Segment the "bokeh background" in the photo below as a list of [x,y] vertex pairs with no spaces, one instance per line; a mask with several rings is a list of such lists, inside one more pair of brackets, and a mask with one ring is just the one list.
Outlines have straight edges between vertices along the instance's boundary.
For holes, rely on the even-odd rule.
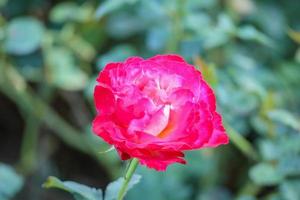
[[113,61],[122,61],[129,56],[136,55],[147,58],[156,54],[171,53],[178,53],[201,70],[205,78],[214,88],[218,102],[218,110],[222,113],[227,131],[231,139],[230,144],[216,149],[187,152],[186,157],[188,164],[184,166],[177,164],[170,166],[166,172],[158,172],[141,167],[137,170],[143,177],[140,183],[128,193],[127,199],[132,200],[256,200],[300,200],[300,11],[300,0],[98,0],[60,1],[56,0],[0,0],[0,184],[0,199],[33,200],[72,199],[70,195],[60,191],[43,189],[41,186],[48,176],[53,175],[63,180],[71,180],[102,189],[111,181],[122,175],[126,165],[120,161],[115,151],[103,152],[111,148],[91,133],[91,122],[95,113],[93,102],[93,88],[95,84],[95,78],[107,63]]

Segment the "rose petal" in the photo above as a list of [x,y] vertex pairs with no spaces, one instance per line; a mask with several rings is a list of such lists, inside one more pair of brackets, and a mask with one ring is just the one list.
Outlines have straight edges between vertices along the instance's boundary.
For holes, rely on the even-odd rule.
[[204,147],[216,147],[223,144],[227,144],[229,143],[229,139],[222,124],[222,120],[220,115],[219,114],[215,112],[214,115],[214,129],[212,134],[209,140],[205,145],[204,143]]
[[115,98],[111,90],[107,88],[103,88],[105,87],[98,85],[95,87],[94,94],[95,103],[98,113],[102,113],[109,114],[113,113],[115,109]]

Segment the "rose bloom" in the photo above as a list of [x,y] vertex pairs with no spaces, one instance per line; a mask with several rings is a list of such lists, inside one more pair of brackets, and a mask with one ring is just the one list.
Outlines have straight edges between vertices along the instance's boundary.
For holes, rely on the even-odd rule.
[[107,142],[115,147],[119,154],[122,160],[133,158],[139,159],[140,163],[156,170],[165,170],[168,165],[176,162],[185,164],[183,151],[211,147],[216,147],[222,144],[227,144],[229,140],[222,123],[221,117],[216,111],[216,103],[215,96],[212,90],[203,79],[200,72],[191,65],[185,62],[184,59],[176,55],[158,55],[145,60],[139,57],[132,57],[123,62],[118,62],[107,64],[97,79],[97,84],[94,91],[94,99],[97,111],[97,115],[93,122],[92,130]]

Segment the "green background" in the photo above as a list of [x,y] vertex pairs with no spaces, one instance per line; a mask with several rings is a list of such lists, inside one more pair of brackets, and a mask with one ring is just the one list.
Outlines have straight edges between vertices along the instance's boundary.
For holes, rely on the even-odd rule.
[[134,54],[146,58],[157,54],[172,53],[180,54],[189,62],[201,70],[205,78],[214,89],[218,103],[218,107],[230,138],[230,144],[216,149],[186,152],[187,166],[176,164],[169,167],[166,172],[158,172],[140,166],[137,171],[142,175],[141,181],[128,194],[127,199],[134,200],[256,200],[300,200],[300,11],[300,0],[108,0],[104,1],[90,0],[65,1],[51,0],[0,0],[0,199],[30,200],[71,199],[72,196],[60,191],[43,189],[41,185],[50,175],[58,177],[62,180],[70,180],[98,188],[105,188],[109,182],[123,175],[126,165],[120,161],[115,151],[104,152],[110,147],[91,133],[90,127],[95,113],[93,101],[93,91],[96,76],[108,62],[121,61]]

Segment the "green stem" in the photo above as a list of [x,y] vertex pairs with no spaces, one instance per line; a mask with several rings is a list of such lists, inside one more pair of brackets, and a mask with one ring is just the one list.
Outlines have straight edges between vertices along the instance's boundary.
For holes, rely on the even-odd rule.
[[248,140],[244,138],[244,137],[228,124],[226,123],[225,122],[225,127],[229,135],[230,139],[235,146],[244,154],[248,157],[255,161],[257,161],[259,158],[259,156],[256,150],[255,149]]
[[139,161],[139,160],[135,158],[133,159],[132,159],[130,163],[128,168],[124,177],[124,181],[118,195],[118,200],[122,200],[124,197],[129,183],[138,165]]
[[[22,140],[20,157],[19,166],[21,171],[26,175],[34,171],[36,167],[37,162],[37,158],[38,152],[37,154],[38,143],[39,131],[42,122],[36,119],[35,115],[32,113],[27,113],[23,111],[23,116],[26,122],[23,139]],[[42,83],[39,88],[39,91],[38,95],[42,97],[45,101],[45,102],[49,102],[51,98],[53,93],[51,88],[44,83]]]
[[38,133],[40,125],[40,124],[33,115],[30,114],[26,120],[26,125],[22,142],[21,151],[20,166],[24,174],[30,173],[35,168],[37,159],[36,153],[37,147]]
[[256,196],[260,191],[261,187],[255,184],[251,181],[247,181],[241,188],[238,192],[237,196],[240,197],[238,196],[247,195]]
[[176,9],[174,13],[171,13],[172,25],[172,31],[173,35],[171,35],[170,39],[168,42],[166,49],[166,53],[176,53],[179,47],[180,41],[182,40],[184,33],[183,25],[182,24],[182,20],[185,14],[185,6],[186,0],[177,0],[176,3]]

